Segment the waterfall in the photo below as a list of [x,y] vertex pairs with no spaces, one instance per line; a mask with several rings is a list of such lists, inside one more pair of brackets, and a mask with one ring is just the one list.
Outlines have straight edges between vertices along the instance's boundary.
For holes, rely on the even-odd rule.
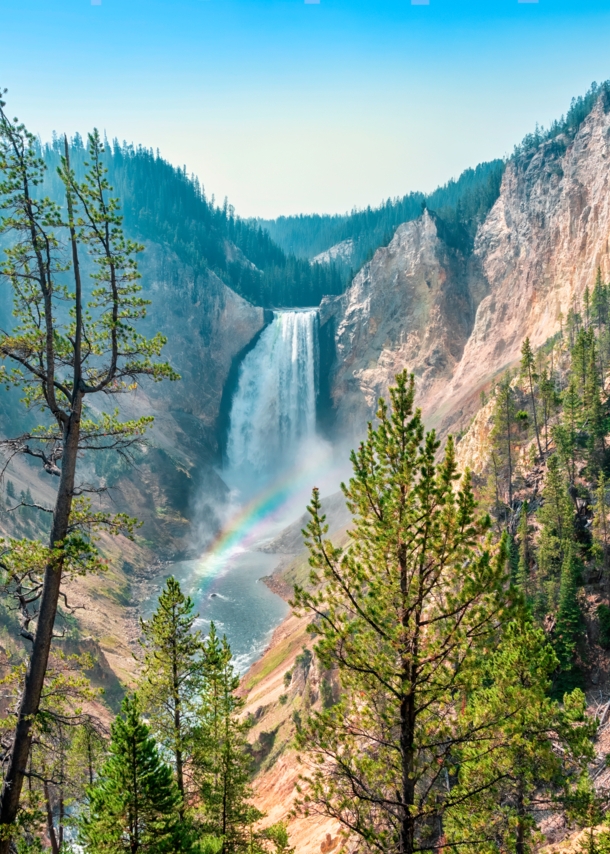
[[245,357],[239,371],[237,387],[231,406],[227,450],[227,471],[229,479],[258,478],[276,474],[286,463],[293,462],[300,445],[306,440],[315,436],[318,357],[318,314],[316,310],[274,311],[273,320],[265,329],[255,347]]

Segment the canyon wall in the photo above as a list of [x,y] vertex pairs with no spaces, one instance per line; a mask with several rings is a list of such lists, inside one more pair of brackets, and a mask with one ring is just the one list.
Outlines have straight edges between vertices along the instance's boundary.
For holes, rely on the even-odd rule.
[[[169,248],[148,243],[139,262],[146,297],[152,301],[146,326],[149,334],[160,331],[167,339],[164,355],[181,375],[181,382],[153,384],[146,386],[146,394],[159,419],[155,435],[157,442],[169,443],[193,465],[201,461],[218,462],[219,437],[217,428],[223,391],[234,360],[265,325],[265,309],[254,306],[230,289],[210,270],[196,277],[192,270],[181,262]],[[173,421],[173,429],[160,429],[162,421],[169,417]]]
[[400,226],[388,247],[380,249],[356,277],[345,295],[323,301],[322,322],[334,321],[336,360],[331,379],[331,394],[338,433],[355,438],[374,413],[376,398],[385,394],[397,371],[406,367],[416,375],[419,401],[430,425],[454,432],[472,412],[481,389],[519,358],[520,346],[527,335],[536,348],[557,332],[573,303],[579,307],[586,285],[592,287],[598,265],[607,279],[610,272],[609,240],[610,234],[610,114],[602,97],[572,140],[560,135],[528,153],[520,153],[508,163],[498,200],[478,230],[472,253],[467,255],[444,244],[433,215],[425,212],[420,220]]

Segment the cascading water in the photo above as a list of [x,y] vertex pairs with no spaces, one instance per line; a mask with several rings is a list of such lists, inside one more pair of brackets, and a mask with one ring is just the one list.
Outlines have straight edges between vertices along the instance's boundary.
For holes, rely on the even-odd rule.
[[330,469],[327,444],[316,438],[316,405],[318,376],[318,314],[315,309],[275,311],[273,320],[264,330],[255,346],[242,361],[231,406],[224,478],[233,490],[234,505],[220,538],[200,560],[177,563],[170,569],[194,600],[201,619],[201,628],[205,631],[211,621],[228,637],[239,669],[243,671],[260,655],[268,643],[271,633],[287,612],[287,605],[258,579],[273,572],[279,557],[259,549],[260,545],[302,514],[314,483],[322,483],[324,472]]
[[245,358],[240,369],[237,388],[232,402],[227,447],[227,474],[230,481],[237,478],[241,481],[265,478],[276,473],[293,457],[303,442],[315,436],[318,359],[318,311],[308,310],[274,311],[273,321],[263,332],[256,346]]

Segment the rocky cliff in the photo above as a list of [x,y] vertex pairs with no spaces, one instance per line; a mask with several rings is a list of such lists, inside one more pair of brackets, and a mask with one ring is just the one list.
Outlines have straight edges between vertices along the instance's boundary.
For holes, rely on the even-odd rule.
[[353,436],[373,413],[377,397],[386,393],[397,371],[406,367],[417,376],[419,401],[430,424],[452,431],[471,413],[480,390],[502,370],[517,360],[523,339],[528,335],[536,348],[558,331],[572,304],[580,302],[586,285],[592,286],[598,265],[606,277],[610,272],[609,238],[610,234],[610,114],[602,96],[573,139],[561,135],[511,159],[507,166],[498,200],[477,231],[473,252],[465,254],[443,242],[441,224],[427,211],[419,220],[399,227],[390,245],[377,251],[343,296],[323,301],[322,323],[333,322],[336,357],[330,380],[337,432]]
[[179,383],[154,385],[146,390],[160,419],[158,426],[169,416],[173,422],[171,429],[157,429],[155,436],[160,443],[171,443],[178,453],[188,457],[192,466],[208,461],[217,461],[219,438],[217,429],[222,396],[233,362],[264,326],[264,310],[251,304],[225,285],[211,270],[207,272],[204,280],[181,262],[168,247],[148,243],[141,259],[140,268],[147,297],[151,299],[148,323],[151,332],[158,330],[168,338],[164,354],[183,378]]

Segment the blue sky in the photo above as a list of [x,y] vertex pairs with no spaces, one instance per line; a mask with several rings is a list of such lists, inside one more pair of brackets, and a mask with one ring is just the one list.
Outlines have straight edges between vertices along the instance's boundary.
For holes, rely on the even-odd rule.
[[9,88],[9,108],[45,139],[54,130],[83,133],[95,124],[111,136],[159,149],[166,158],[198,174],[209,193],[228,198],[242,216],[267,216],[303,212],[338,212],[417,189],[429,190],[477,162],[509,153],[525,133],[565,112],[572,96],[583,93],[592,81],[610,78],[610,3],[593,0],[541,0],[537,4],[511,0],[430,0],[429,6],[412,5],[410,0],[323,0],[318,4],[289,0],[105,0],[98,6],[87,0],[0,0],[0,86]]

